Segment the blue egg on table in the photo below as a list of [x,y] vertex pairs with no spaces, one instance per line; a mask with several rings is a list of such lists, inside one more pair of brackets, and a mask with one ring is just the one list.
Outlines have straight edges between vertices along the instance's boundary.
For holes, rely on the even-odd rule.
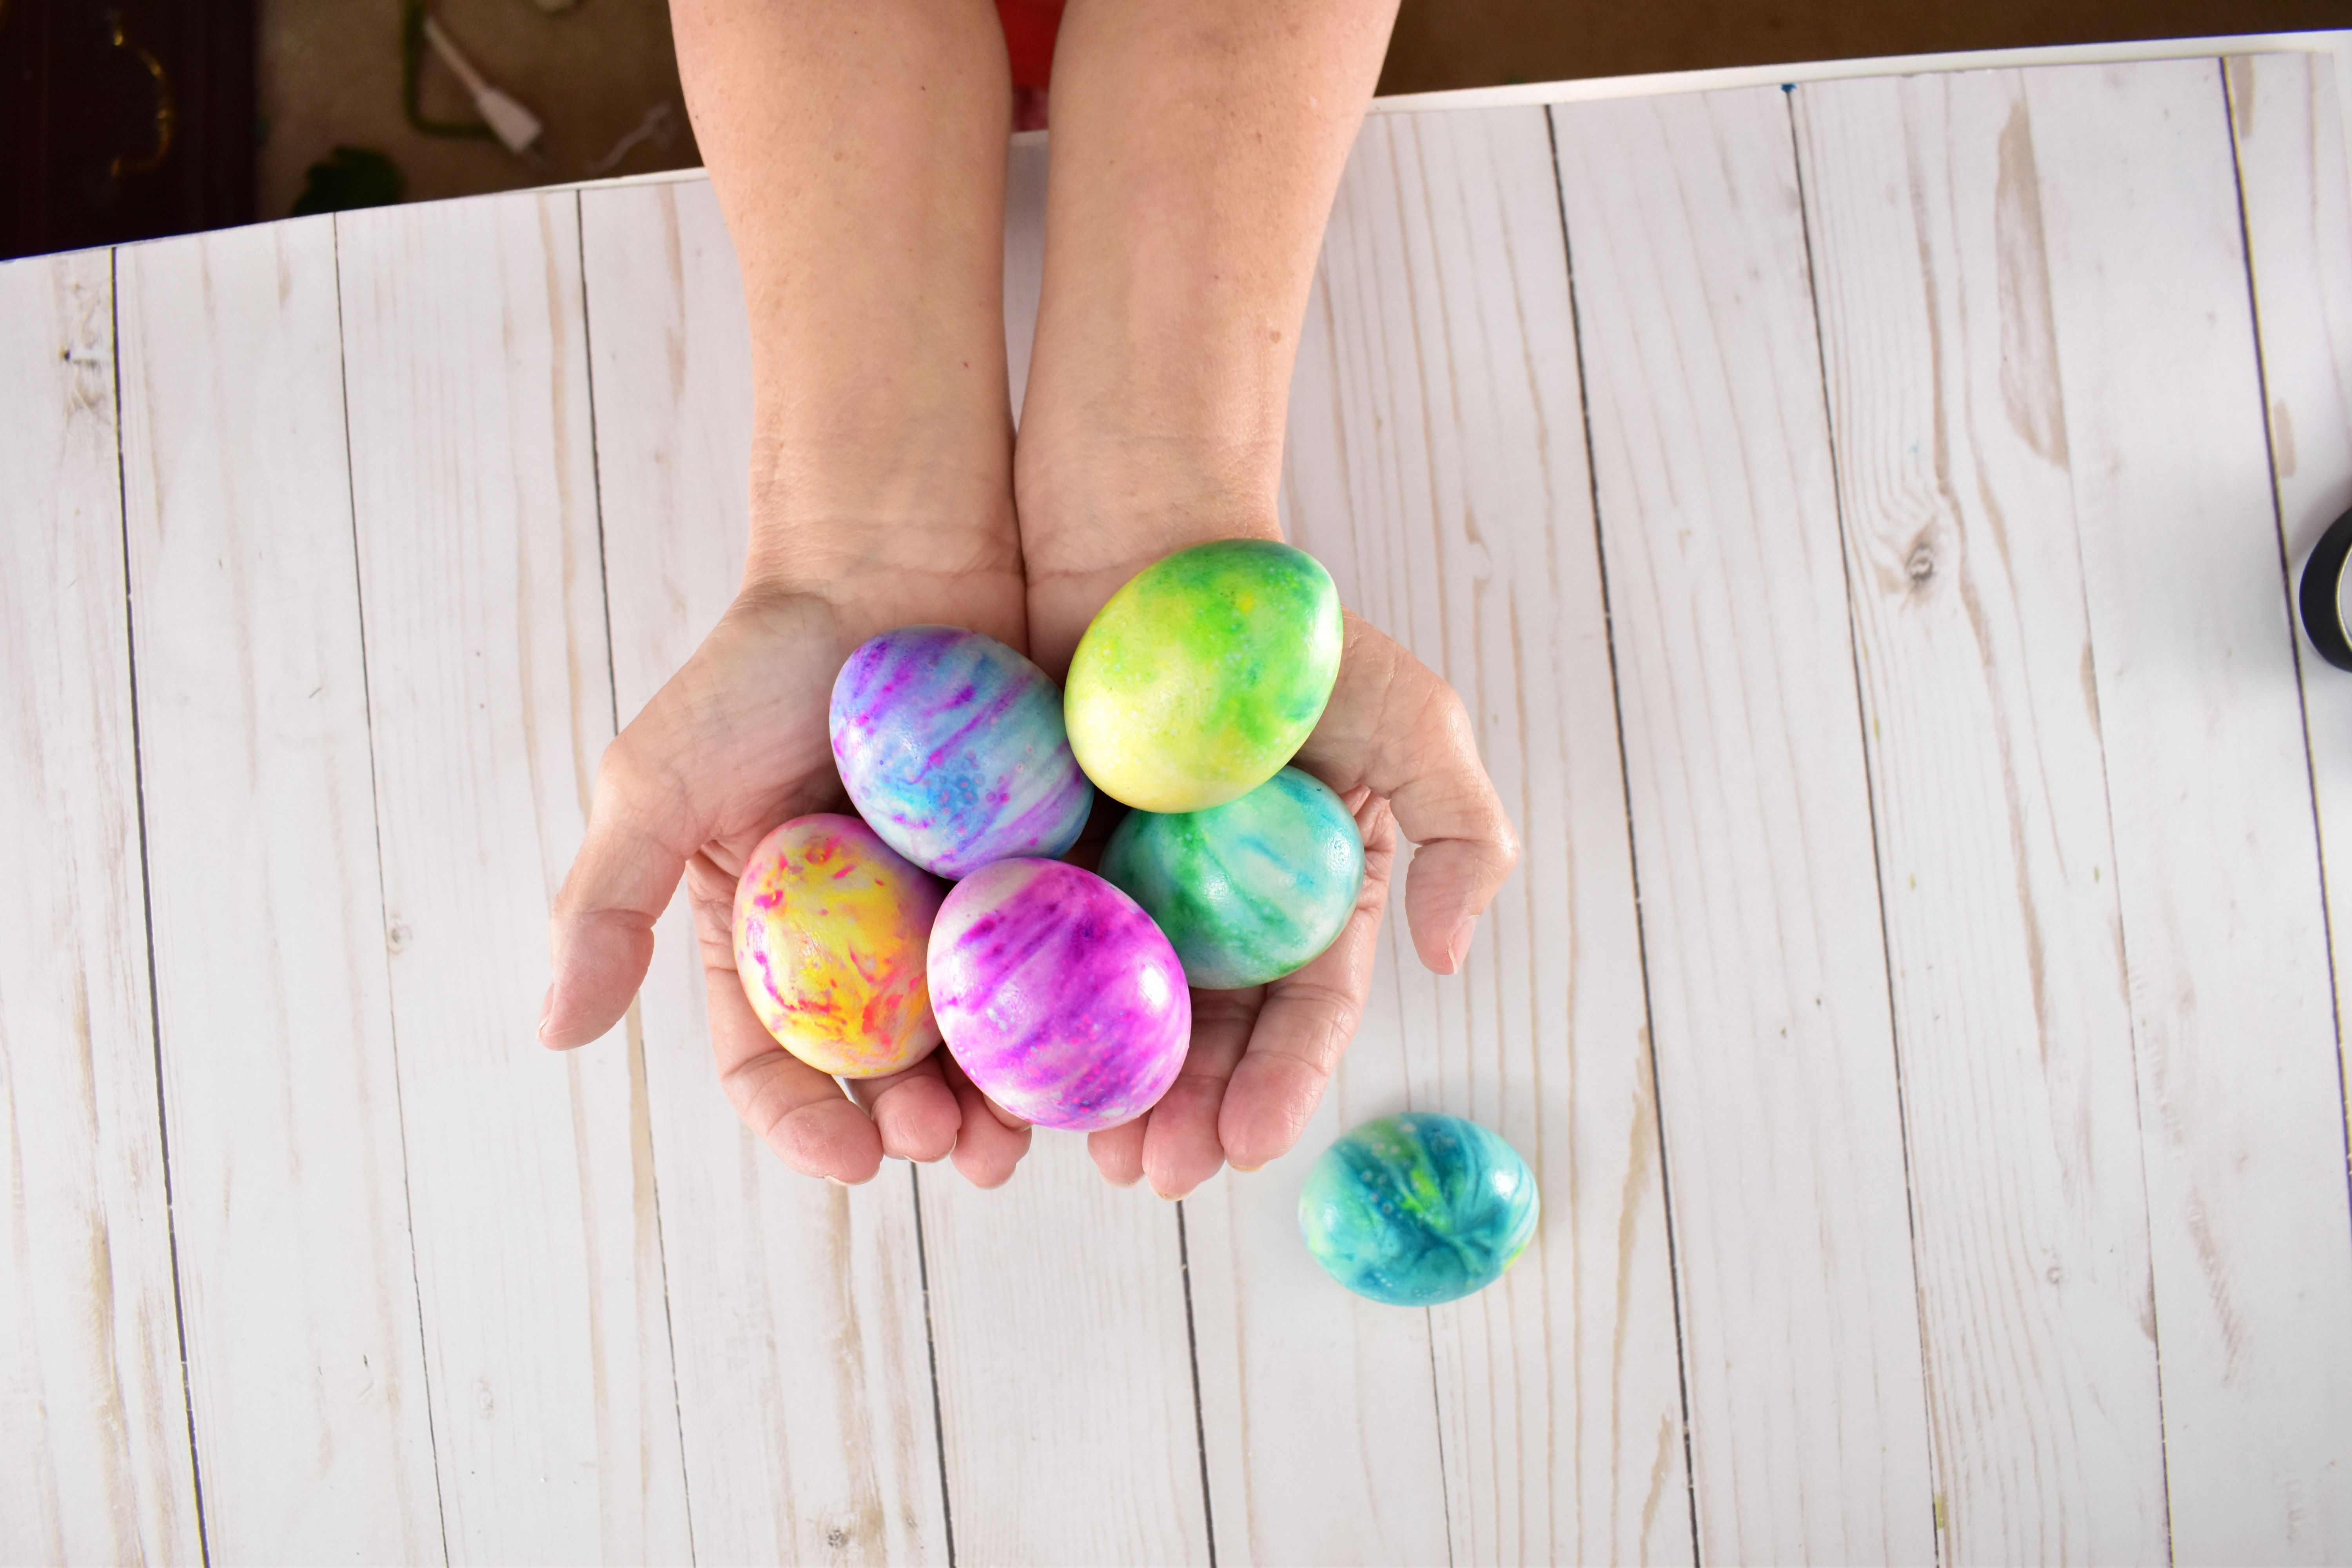
[[1310,1171],[1299,1201],[1300,1226],[1308,1251],[1335,1280],[1358,1294],[1386,1304],[1425,1307],[1475,1293],[1498,1279],[1522,1251],[1537,1227],[1540,1205],[1534,1175],[1522,1157],[1503,1138],[1476,1123],[1446,1114],[1406,1113],[1363,1123],[1335,1142]]
[[862,817],[892,849],[926,870],[952,880],[995,861],[1016,858],[1057,858],[1077,840],[1091,807],[1093,792],[1072,753],[1064,726],[1062,697],[1049,677],[1013,648],[977,632],[942,626],[909,626],[872,637],[851,654],[834,684],[829,716],[832,747],[844,784]]
[[1191,984],[1206,990],[1258,986],[1293,972],[1322,953],[1340,933],[1355,907],[1364,876],[1364,848],[1356,821],[1337,795],[1317,778],[1287,766],[1269,780],[1226,804],[1184,814],[1130,813],[1109,837],[1098,873],[1140,904],[1170,938]]

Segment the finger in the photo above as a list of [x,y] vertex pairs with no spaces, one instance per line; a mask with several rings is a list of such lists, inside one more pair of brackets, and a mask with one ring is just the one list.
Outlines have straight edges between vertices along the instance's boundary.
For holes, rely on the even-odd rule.
[[1102,1176],[1115,1186],[1130,1187],[1141,1180],[1144,1173],[1143,1155],[1151,1111],[1113,1127],[1087,1133],[1087,1149]]
[[731,935],[731,879],[707,860],[698,859],[688,877],[704,963],[708,1016],[717,1070],[723,1089],[744,1123],[792,1168],[805,1174],[827,1176],[853,1184],[870,1180],[877,1171],[884,1149],[875,1123],[828,1075],[788,1054],[753,1014],[733,963]]
[[1003,1184],[1030,1147],[1032,1134],[1026,1124],[1019,1123],[994,1106],[943,1052],[940,1053],[944,1079],[954,1093],[961,1111],[960,1130],[952,1156],[957,1169],[976,1186],[988,1190]]
[[681,792],[639,761],[639,743],[626,731],[604,754],[586,834],[551,910],[552,977],[539,1029],[540,1040],[551,1048],[570,1048],[601,1037],[625,1013],[650,964],[654,943],[653,927],[676,890],[685,862],[705,837],[701,825],[693,821]]
[[1224,1164],[1224,1149],[1218,1133],[1220,1110],[1231,1078],[1246,1047],[1266,992],[1260,987],[1235,991],[1192,991],[1193,1030],[1185,1061],[1174,1083],[1151,1110],[1142,1148],[1142,1170],[1155,1193],[1166,1198],[1182,1198]]
[[1378,629],[1349,613],[1339,679],[1323,720],[1300,753],[1301,763],[1343,795],[1361,785],[1391,800],[1402,835],[1418,846],[1408,877],[1404,909],[1415,949],[1426,966],[1440,973],[1458,973],[1477,921],[1517,861],[1518,841],[1478,753],[1475,728],[1458,695],[1442,679]]
[[940,1052],[936,1050],[911,1067],[895,1073],[853,1082],[851,1090],[875,1121],[884,1155],[930,1163],[946,1156],[956,1144],[961,1112],[954,1093],[944,1081],[940,1064]]
[[1306,966],[1269,985],[1245,1050],[1223,1094],[1216,1129],[1226,1160],[1238,1171],[1252,1172],[1291,1150],[1307,1122],[1358,1026],[1370,983],[1396,847],[1396,829],[1386,802],[1372,796],[1358,812],[1366,848],[1366,877],[1355,910],[1331,947]]

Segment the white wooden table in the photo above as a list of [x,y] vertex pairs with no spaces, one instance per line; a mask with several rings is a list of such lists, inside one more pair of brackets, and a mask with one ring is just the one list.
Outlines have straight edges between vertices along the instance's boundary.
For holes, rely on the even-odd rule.
[[[570,1057],[535,1047],[547,907],[578,839],[598,751],[696,643],[731,592],[744,536],[748,361],[736,266],[707,185],[689,178],[364,212],[0,267],[0,1042],[8,1197],[0,1231],[0,1560],[649,1562],[2341,1562],[2352,1557],[2352,1225],[2334,942],[2352,941],[2352,688],[2290,629],[2289,571],[2352,494],[2352,221],[2330,56],[2292,53],[1765,85],[1373,114],[1340,191],[1299,357],[1285,489],[1293,536],[1466,697],[1528,851],[1458,981],[1431,978],[1391,940],[1365,1026],[1297,1154],[1175,1205],[1098,1182],[1076,1138],[1048,1136],[1000,1194],[896,1163],[857,1191],[794,1178],[741,1132],[714,1083],[682,908],[625,1028]],[[1428,1312],[1360,1303],[1322,1279],[1296,1239],[1305,1166],[1343,1126],[1408,1105],[1481,1118],[1538,1165],[1546,1199],[1539,1241],[1496,1289]],[[1045,150],[1015,153],[1007,312],[1017,387],[1035,297]]]

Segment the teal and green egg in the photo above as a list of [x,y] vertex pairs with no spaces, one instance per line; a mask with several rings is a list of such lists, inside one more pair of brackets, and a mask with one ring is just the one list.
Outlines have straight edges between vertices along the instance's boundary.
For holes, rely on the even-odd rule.
[[1264,984],[1299,969],[1330,947],[1353,913],[1364,876],[1364,850],[1358,825],[1339,797],[1318,779],[1287,766],[1264,784],[1225,805],[1181,814],[1130,813],[1109,837],[1098,873],[1138,902],[1167,935],[1192,985],[1204,989],[1235,989]]
[[1498,1279],[1522,1251],[1537,1227],[1540,1205],[1534,1175],[1522,1157],[1500,1136],[1475,1122],[1442,1113],[1406,1113],[1363,1123],[1335,1142],[1310,1171],[1298,1204],[1301,1228],[1309,1254],[1343,1287],[1370,1300],[1399,1306],[1433,1306],[1474,1293]]

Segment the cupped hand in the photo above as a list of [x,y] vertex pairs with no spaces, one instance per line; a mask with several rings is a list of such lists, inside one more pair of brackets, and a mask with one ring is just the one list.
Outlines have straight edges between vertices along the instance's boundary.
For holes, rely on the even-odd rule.
[[604,753],[585,837],[551,913],[553,974],[539,1033],[549,1047],[572,1048],[604,1035],[626,1011],[652,962],[654,925],[685,877],[705,976],[710,1032],[719,1081],[743,1121],[794,1170],[855,1184],[872,1178],[885,1153],[929,1162],[952,1152],[959,1169],[982,1187],[1002,1184],[1028,1146],[1028,1130],[993,1110],[940,1048],[898,1074],[856,1081],[853,1099],[831,1077],[788,1054],[757,1020],[736,974],[732,938],[734,892],[745,859],[775,825],[810,812],[847,808],[830,749],[827,718],[832,681],[849,652],[868,636],[898,625],[929,622],[962,624],[1019,647],[1024,637],[1018,566],[1005,562],[954,572],[898,571],[871,594],[748,587],[695,653]]
[[[1441,975],[1459,973],[1479,919],[1517,861],[1517,838],[1486,772],[1469,716],[1455,691],[1406,649],[1353,613],[1347,614],[1341,668],[1328,706],[1295,763],[1336,790],[1355,815],[1364,839],[1367,869],[1356,909],[1329,949],[1301,969],[1262,988],[1193,992],[1192,1045],[1176,1083],[1146,1117],[1089,1135],[1089,1149],[1104,1176],[1123,1186],[1146,1178],[1160,1195],[1181,1198],[1227,1163],[1252,1172],[1295,1145],[1354,1033],[1368,994],[1400,836],[1416,845],[1407,873],[1404,912],[1420,961]],[[1156,538],[1143,556],[1107,567],[1097,558],[1061,571],[1051,536],[1029,542],[1031,624],[1042,658],[1064,668],[1087,618],[1133,571],[1196,539]]]

